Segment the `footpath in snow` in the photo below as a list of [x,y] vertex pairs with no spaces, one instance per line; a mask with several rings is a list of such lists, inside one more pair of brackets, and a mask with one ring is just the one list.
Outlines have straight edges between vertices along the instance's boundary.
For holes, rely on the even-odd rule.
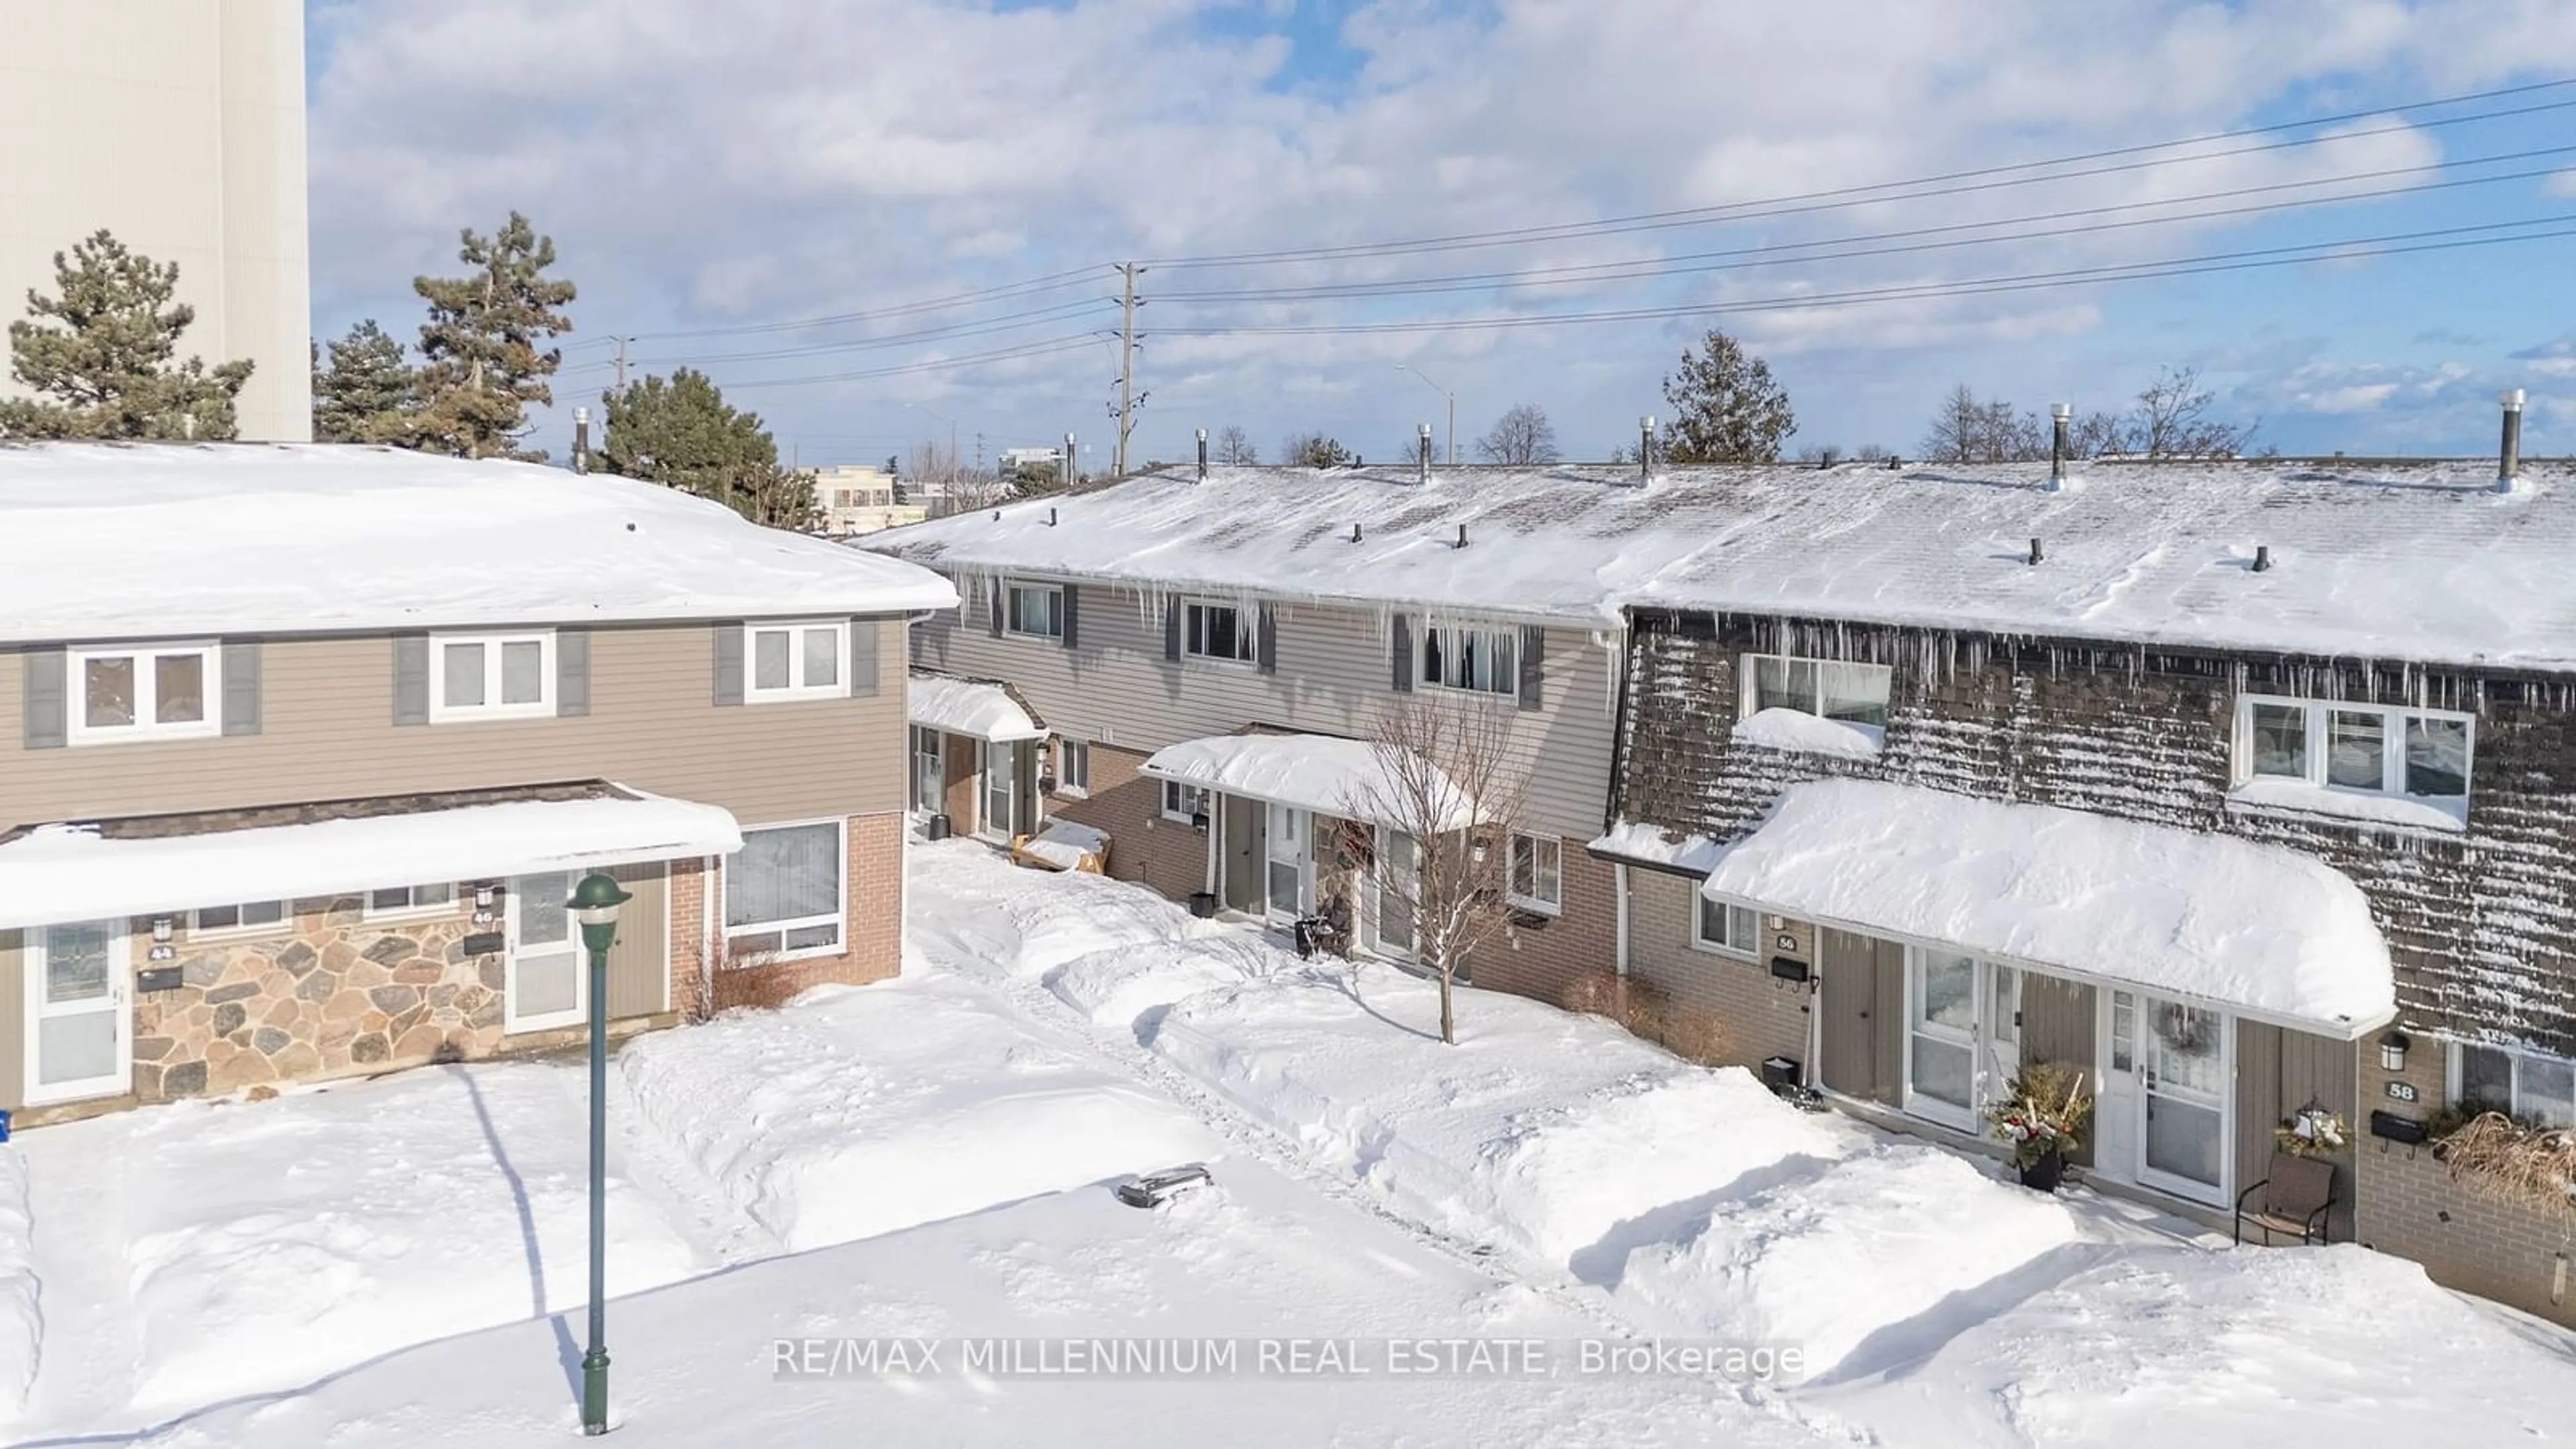
[[[1979,1161],[1782,1105],[1741,1071],[1696,1068],[1596,1021],[1505,996],[1466,993],[1457,1048],[1432,1040],[1433,989],[1388,968],[1304,965],[1264,940],[1111,881],[1018,870],[970,842],[916,848],[906,977],[627,1043],[613,1071],[611,1342],[622,1443],[1054,1444],[1165,1437],[1249,1444],[2256,1445],[2294,1433],[2347,1445],[2547,1442],[2576,1396],[2571,1336],[2432,1286],[2413,1265],[2356,1249],[2215,1251],[2148,1232],[2090,1199],[2030,1195]],[[308,1446],[556,1443],[570,1431],[582,1260],[583,1081],[576,1063],[533,1061],[423,1070],[247,1101],[188,1103],[38,1131],[0,1149],[0,1442]],[[1797,1343],[1805,1381],[1752,1387],[1690,1378],[1018,1379],[988,1375],[780,1382],[770,1354],[780,1336],[1659,1336]],[[1110,1180],[1186,1159],[1212,1162],[1218,1189],[1145,1213],[1114,1203]]]

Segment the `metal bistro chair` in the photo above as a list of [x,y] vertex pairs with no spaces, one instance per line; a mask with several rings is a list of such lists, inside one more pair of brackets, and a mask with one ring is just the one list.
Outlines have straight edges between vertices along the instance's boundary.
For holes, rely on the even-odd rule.
[[[2245,1227],[2250,1221],[2262,1232],[2264,1245],[2269,1246],[2273,1233],[2297,1234],[2303,1245],[2328,1241],[2328,1218],[2334,1203],[2333,1164],[2326,1159],[2303,1157],[2285,1152],[2275,1152],[2267,1177],[2241,1192],[2236,1205],[2235,1240],[2241,1245]],[[2248,1208],[2259,1193],[2260,1203]]]

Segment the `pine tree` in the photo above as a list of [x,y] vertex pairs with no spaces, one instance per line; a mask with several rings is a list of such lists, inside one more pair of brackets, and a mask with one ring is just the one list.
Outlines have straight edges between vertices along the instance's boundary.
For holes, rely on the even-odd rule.
[[607,431],[598,464],[606,472],[653,481],[726,504],[756,523],[785,528],[810,528],[815,518],[814,474],[780,466],[774,437],[757,414],[732,408],[708,376],[682,367],[667,378],[649,374],[636,385],[603,395]]
[[0,402],[0,436],[113,439],[230,439],[237,433],[236,401],[254,366],[248,359],[222,363],[210,370],[197,357],[174,362],[180,336],[194,320],[194,308],[172,301],[180,269],[133,252],[103,229],[53,257],[59,297],[28,291],[29,318],[9,324],[13,378],[38,396]]
[[1786,392],[1775,382],[1766,363],[1721,331],[1711,330],[1704,339],[1705,357],[1685,349],[1678,374],[1666,377],[1663,392],[1676,413],[1664,454],[1675,463],[1776,462],[1784,441],[1795,432],[1794,415]]
[[403,435],[419,405],[420,376],[407,362],[405,348],[369,317],[353,327],[345,336],[328,344],[329,368],[315,367],[312,383],[313,435],[318,442],[374,442]]
[[553,403],[549,379],[560,365],[560,350],[538,350],[539,344],[573,328],[561,308],[576,298],[575,284],[542,275],[556,261],[552,238],[536,235],[525,216],[515,211],[493,238],[462,231],[459,258],[473,270],[459,278],[416,277],[413,288],[429,303],[429,317],[421,329],[420,406],[395,429],[389,439],[417,449],[469,457],[545,458],[544,450],[522,450],[516,445],[529,431],[527,405]]

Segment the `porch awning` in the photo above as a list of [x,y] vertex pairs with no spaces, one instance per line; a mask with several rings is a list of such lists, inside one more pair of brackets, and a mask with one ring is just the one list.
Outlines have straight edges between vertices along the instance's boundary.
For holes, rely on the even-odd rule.
[[1864,780],[1825,780],[1790,786],[1759,829],[1717,852],[1703,892],[1836,926],[2000,959],[2070,976],[2143,989],[2349,1040],[2394,1014],[2392,961],[2362,892],[2350,879],[2312,856],[2226,836],[2132,822],[2054,807],[1989,802],[1927,789]]
[[912,724],[990,742],[1010,742],[1043,738],[1048,731],[1011,693],[998,684],[937,674],[915,673],[910,676],[907,694],[907,714]]
[[[1224,793],[1303,809],[1334,817],[1421,828],[1429,821],[1389,818],[1393,816],[1438,814],[1440,831],[1461,829],[1471,823],[1471,801],[1434,766],[1425,762],[1411,786],[1380,752],[1381,747],[1365,741],[1310,734],[1247,734],[1210,737],[1185,742],[1154,753],[1141,768],[1146,774]],[[1412,809],[1403,803],[1416,792],[1425,796],[1429,809]]]
[[734,818],[722,808],[591,782],[579,785],[342,802],[255,810],[47,824],[0,839],[0,928],[145,915],[225,903],[332,895],[402,884],[483,879],[647,861],[733,853],[743,842]]

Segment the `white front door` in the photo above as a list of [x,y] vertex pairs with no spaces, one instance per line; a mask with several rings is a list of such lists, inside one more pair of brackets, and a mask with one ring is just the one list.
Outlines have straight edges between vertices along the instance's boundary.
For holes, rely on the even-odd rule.
[[580,1024],[587,1009],[585,970],[578,935],[566,904],[574,879],[569,872],[514,877],[509,881],[505,905],[506,958],[505,1031],[514,1032],[551,1029]]
[[1415,911],[1421,876],[1421,851],[1416,838],[1388,827],[1378,827],[1376,860],[1371,878],[1371,935],[1378,953],[1395,961],[1413,961],[1418,953]]
[[2141,996],[2139,1097],[2144,1116],[2139,1136],[2138,1180],[2143,1184],[2201,1202],[2221,1205],[2227,1202],[2232,1052],[2232,1019],[2218,1012]]
[[24,1100],[31,1106],[123,1093],[131,1088],[131,1035],[125,1024],[128,973],[127,940],[116,922],[98,921],[34,927],[25,930],[24,970],[27,984],[27,1081]]
[[1015,831],[1017,789],[1016,746],[1008,743],[985,742],[981,747],[983,791],[979,828],[984,835],[1006,840]]
[[1908,1020],[1904,1105],[1908,1113],[1963,1131],[1976,1130],[1979,1022],[1979,964],[1974,957],[1914,947],[1908,951]]
[[912,729],[914,770],[914,809],[926,815],[940,813],[945,807],[944,739],[940,731],[917,726]]
[[1267,809],[1265,837],[1267,915],[1275,922],[1288,923],[1307,913],[1311,905],[1310,860],[1307,837],[1312,825],[1308,811],[1271,802]]

